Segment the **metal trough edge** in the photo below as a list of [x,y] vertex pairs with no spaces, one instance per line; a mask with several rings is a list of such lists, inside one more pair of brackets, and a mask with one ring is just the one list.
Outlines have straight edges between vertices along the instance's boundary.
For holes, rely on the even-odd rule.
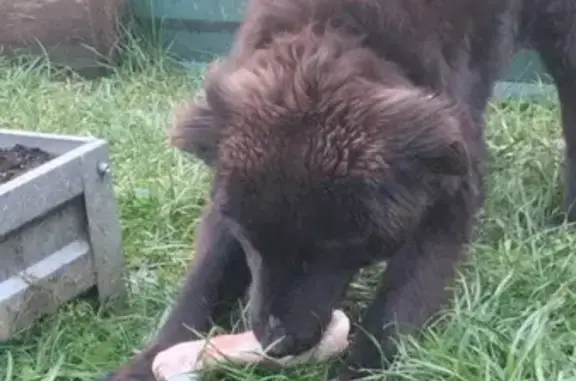
[[[78,240],[72,242],[16,275],[0,283],[0,341],[5,340],[13,334],[14,326],[23,327],[28,326],[36,317],[50,312],[59,306],[62,302],[72,298],[95,283],[95,275],[92,266],[86,266],[85,261],[92,262],[90,246],[85,240]],[[41,307],[27,305],[32,302],[26,299],[30,297],[37,299],[42,298]],[[22,325],[17,321],[30,310],[34,316],[26,316]],[[74,266],[77,262],[79,266]]]
[[[92,140],[27,172],[4,184],[0,185],[0,237],[22,226],[28,222],[45,214],[56,207],[81,194],[84,190],[84,176],[83,172],[87,169],[83,166],[82,157],[87,153],[100,147],[106,143],[98,138]],[[38,194],[38,190],[43,190],[44,194]],[[97,167],[92,169],[97,172]]]

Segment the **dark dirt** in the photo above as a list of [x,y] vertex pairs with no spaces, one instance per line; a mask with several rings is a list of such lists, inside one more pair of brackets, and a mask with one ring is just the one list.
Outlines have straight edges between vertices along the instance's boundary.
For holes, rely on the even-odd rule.
[[18,144],[10,148],[0,148],[0,184],[5,183],[18,176],[52,159],[54,156],[38,148],[30,148]]

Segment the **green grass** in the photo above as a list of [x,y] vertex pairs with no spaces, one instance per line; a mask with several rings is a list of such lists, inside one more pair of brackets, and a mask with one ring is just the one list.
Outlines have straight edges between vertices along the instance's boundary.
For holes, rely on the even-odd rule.
[[[86,299],[70,302],[12,342],[0,345],[0,381],[93,380],[95,376],[118,365],[142,345],[171,301],[193,251],[194,233],[202,207],[206,200],[210,175],[203,165],[191,162],[166,144],[164,131],[169,119],[172,105],[186,97],[199,83],[200,73],[184,73],[168,69],[163,59],[140,65],[140,70],[121,69],[110,77],[90,82],[74,79],[52,81],[44,70],[0,64],[0,124],[13,128],[80,134],[94,134],[109,140],[129,273],[131,297],[127,308],[113,315],[101,311]],[[473,247],[471,263],[457,282],[457,298],[439,327],[429,330],[421,341],[406,340],[402,348],[403,357],[387,374],[389,380],[512,381],[576,381],[576,235],[570,227],[562,223],[559,211],[562,189],[561,156],[556,140],[561,136],[556,106],[509,102],[506,106],[491,104],[489,115],[489,193],[483,221]],[[236,369],[227,377],[237,380],[271,379],[316,380],[324,369],[307,367],[278,375],[249,369]],[[362,304],[373,280],[366,276],[355,283],[353,296]]]

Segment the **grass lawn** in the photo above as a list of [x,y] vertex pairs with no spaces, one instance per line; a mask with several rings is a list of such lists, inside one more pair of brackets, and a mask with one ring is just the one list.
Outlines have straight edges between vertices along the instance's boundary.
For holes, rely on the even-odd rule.
[[[75,80],[51,81],[44,72],[0,64],[0,124],[13,128],[81,134],[91,133],[109,140],[130,278],[131,297],[127,308],[113,315],[100,311],[88,300],[79,300],[68,304],[14,341],[0,346],[0,381],[92,380],[104,371],[114,368],[144,342],[170,303],[193,251],[195,226],[207,196],[210,174],[202,164],[191,162],[166,144],[164,132],[173,103],[182,100],[199,82],[200,74],[171,71],[160,60],[136,72],[124,68],[115,75],[92,82]],[[556,107],[531,104],[510,103],[490,106],[488,132],[490,156],[489,194],[483,222],[473,246],[470,264],[457,283],[457,299],[448,312],[441,327],[430,330],[420,342],[406,341],[402,351],[405,355],[387,374],[394,380],[507,381],[575,381],[576,374],[576,233],[563,223],[558,209],[561,199],[561,152],[556,141],[561,135]],[[310,367],[282,374],[263,373],[252,369],[237,369],[228,379],[245,380],[265,377],[277,380],[317,380],[323,369]],[[361,305],[373,279],[365,277],[357,280],[354,288],[355,304]]]

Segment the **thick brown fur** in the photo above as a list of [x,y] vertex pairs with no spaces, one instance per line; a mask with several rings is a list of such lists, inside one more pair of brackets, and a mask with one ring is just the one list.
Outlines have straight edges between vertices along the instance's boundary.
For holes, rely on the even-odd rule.
[[475,213],[482,204],[485,151],[483,114],[494,83],[518,47],[527,46],[537,49],[557,82],[561,102],[567,149],[567,211],[576,198],[576,113],[568,106],[576,94],[576,4],[566,0],[250,0],[231,55],[215,63],[206,77],[204,99],[186,104],[177,115],[170,137],[173,145],[200,158],[216,172],[211,201],[199,230],[197,253],[174,311],[154,341],[138,356],[107,379],[115,381],[153,381],[150,366],[153,356],[163,349],[192,337],[189,328],[205,332],[215,320],[228,317],[233,305],[249,288],[251,325],[263,346],[280,340],[270,354],[280,356],[301,352],[317,343],[333,309],[338,306],[352,277],[364,266],[383,260],[389,262],[373,304],[367,309],[345,365],[335,375],[342,380],[359,377],[362,369],[383,367],[395,357],[398,332],[416,333],[443,307],[456,266],[471,239]]

